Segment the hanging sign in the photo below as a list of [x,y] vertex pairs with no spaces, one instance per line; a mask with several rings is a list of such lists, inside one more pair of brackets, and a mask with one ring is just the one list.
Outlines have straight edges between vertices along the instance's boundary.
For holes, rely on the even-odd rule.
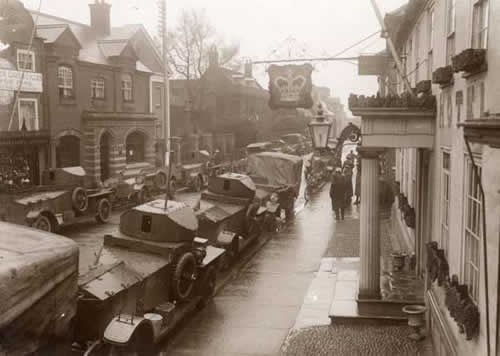
[[19,89],[19,85],[22,83],[20,90],[24,92],[35,92],[42,93],[42,74],[33,72],[24,72],[20,71],[5,69],[0,69],[0,90],[9,91],[16,91]]
[[358,59],[358,75],[362,76],[363,75],[384,75],[387,69],[389,57],[386,55],[361,55]]
[[312,108],[313,102],[311,95],[312,87],[311,75],[313,68],[311,64],[304,64],[302,65],[286,65],[284,66],[272,65],[268,68],[269,78],[269,84],[270,96],[269,105],[271,109],[286,108]]

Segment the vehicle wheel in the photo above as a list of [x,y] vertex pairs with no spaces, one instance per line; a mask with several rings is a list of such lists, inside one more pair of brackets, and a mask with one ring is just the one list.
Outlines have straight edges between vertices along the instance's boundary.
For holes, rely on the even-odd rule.
[[213,297],[215,293],[216,283],[216,269],[214,266],[210,266],[205,273],[204,277],[200,284],[201,288],[201,292],[200,294],[202,298],[199,303],[198,306],[200,309],[205,307]]
[[88,198],[86,193],[84,189],[80,187],[78,187],[73,190],[72,195],[72,205],[75,211],[81,213],[85,212],[88,206]]
[[200,192],[202,189],[203,184],[202,179],[200,176],[196,176],[193,182],[193,190],[196,192]]
[[194,255],[190,252],[186,252],[179,258],[174,268],[173,273],[172,284],[174,299],[178,301],[184,301],[188,299],[192,294],[194,287],[194,283],[196,279],[196,268],[197,270],[196,261]]
[[156,189],[162,189],[164,188],[166,184],[167,178],[166,174],[162,172],[160,172],[156,174],[154,178],[154,184]]
[[175,178],[171,178],[170,183],[170,187],[169,191],[170,193],[170,197],[171,199],[175,199],[176,194],[177,184]]
[[138,204],[142,204],[148,202],[150,199],[150,195],[148,189],[143,187],[136,195],[137,202]]
[[98,201],[97,208],[97,213],[95,217],[98,223],[103,223],[103,224],[108,222],[110,217],[112,208],[110,202],[107,198],[103,198]]
[[32,227],[33,227],[40,230],[49,232],[53,232],[55,231],[55,227],[52,223],[49,217],[45,215],[39,215],[38,217],[32,225]]

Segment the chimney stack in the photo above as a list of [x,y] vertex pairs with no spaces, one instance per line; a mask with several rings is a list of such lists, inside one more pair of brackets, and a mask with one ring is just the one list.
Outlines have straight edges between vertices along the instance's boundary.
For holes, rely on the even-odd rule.
[[104,0],[95,0],[95,3],[89,4],[91,21],[91,27],[98,35],[103,36],[109,36],[111,27],[110,20],[110,9],[111,5],[104,2]]

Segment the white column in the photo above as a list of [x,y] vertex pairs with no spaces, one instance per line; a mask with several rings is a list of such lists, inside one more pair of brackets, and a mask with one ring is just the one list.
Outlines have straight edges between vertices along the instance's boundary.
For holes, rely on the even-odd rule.
[[380,299],[380,234],[379,211],[379,156],[383,150],[379,148],[372,148],[362,147],[358,149],[361,157],[361,200],[360,223],[360,275],[358,299]]

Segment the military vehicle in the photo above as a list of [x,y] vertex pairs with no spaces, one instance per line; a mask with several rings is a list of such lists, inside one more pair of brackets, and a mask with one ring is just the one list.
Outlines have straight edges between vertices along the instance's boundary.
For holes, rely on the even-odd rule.
[[294,203],[299,194],[301,183],[303,159],[299,156],[276,152],[262,152],[249,155],[247,161],[247,171],[257,187],[256,194],[261,200],[261,206],[274,192],[278,197],[279,205],[285,212],[287,219],[293,216]]
[[78,278],[78,262],[79,254],[77,244],[64,237],[18,225],[0,222],[0,293],[2,300],[0,304],[0,355],[15,355],[38,354],[39,350],[43,355],[68,355],[71,351],[71,332],[77,308]]
[[212,244],[226,249],[228,261],[233,259],[251,242],[256,240],[261,234],[261,225],[265,210],[256,198],[256,187],[250,176],[234,173],[225,173],[220,175],[209,177],[208,188],[202,192],[196,215],[199,221],[199,235],[207,239]]
[[57,232],[61,226],[72,224],[82,219],[86,219],[90,216],[95,218],[99,223],[105,223],[109,220],[112,210],[110,199],[112,192],[108,189],[96,187],[90,189],[85,170],[81,167],[69,167],[63,168],[49,169],[43,172],[41,186],[31,187],[14,192],[0,193],[0,220],[34,227],[41,230],[52,232]]
[[139,354],[149,354],[150,347],[166,335],[185,316],[199,306],[203,306],[214,294],[216,275],[225,250],[208,245],[208,240],[197,237],[198,221],[192,208],[181,202],[160,200],[155,200],[135,207],[123,213],[120,218],[119,230],[104,236],[103,248],[97,253],[94,264],[79,277],[80,296],[78,300],[76,323],[76,340],[78,344],[83,345],[92,340],[97,340],[87,351],[87,355],[106,354],[134,350]]

